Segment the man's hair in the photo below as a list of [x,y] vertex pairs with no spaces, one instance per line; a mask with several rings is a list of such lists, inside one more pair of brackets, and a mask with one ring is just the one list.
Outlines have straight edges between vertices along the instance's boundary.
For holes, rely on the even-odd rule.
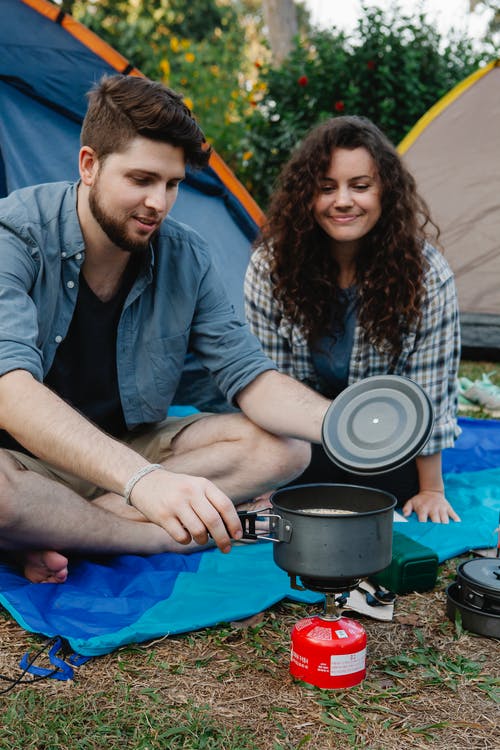
[[182,100],[182,96],[160,83],[139,76],[112,75],[103,77],[87,94],[89,103],[87,112],[83,122],[80,140],[82,146],[90,146],[102,162],[111,153],[124,151],[132,139],[138,136],[164,142],[183,149],[186,161],[192,167],[201,168],[207,165],[210,153],[204,134],[196,122],[190,110]]

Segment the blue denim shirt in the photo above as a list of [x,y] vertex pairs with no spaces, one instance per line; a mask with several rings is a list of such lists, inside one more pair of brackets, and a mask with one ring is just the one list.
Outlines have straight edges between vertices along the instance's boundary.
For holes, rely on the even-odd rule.
[[[158,421],[165,417],[181,375],[188,346],[196,353],[229,401],[262,372],[277,368],[263,353],[258,341],[238,318],[226,295],[222,281],[212,266],[206,245],[195,231],[167,217],[124,304],[117,335],[117,366],[120,395],[127,427]],[[68,331],[77,299],[80,272],[85,256],[85,248],[76,210],[77,185],[72,183],[51,183],[17,190],[0,201],[0,375],[16,369],[27,370],[42,383],[51,366],[56,350]]]

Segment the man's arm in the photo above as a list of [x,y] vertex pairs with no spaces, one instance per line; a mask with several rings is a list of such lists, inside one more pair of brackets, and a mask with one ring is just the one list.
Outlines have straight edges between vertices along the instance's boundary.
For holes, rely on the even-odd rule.
[[322,423],[327,410],[331,402],[313,390],[290,377],[273,370],[267,370],[261,374],[238,394],[236,398],[238,404],[247,417],[262,428],[272,433],[301,439],[320,444]]
[[[22,445],[38,457],[62,469],[115,493],[121,494],[130,478],[148,463],[141,455],[105,434],[37,380],[25,370],[14,370],[0,377],[0,427],[6,430]],[[142,477],[132,492],[133,504],[151,521],[164,528],[177,542],[188,543],[192,538],[201,545],[207,542],[206,528],[223,552],[230,549],[230,535],[234,538],[241,536],[241,526],[232,502],[208,480],[160,470]]]

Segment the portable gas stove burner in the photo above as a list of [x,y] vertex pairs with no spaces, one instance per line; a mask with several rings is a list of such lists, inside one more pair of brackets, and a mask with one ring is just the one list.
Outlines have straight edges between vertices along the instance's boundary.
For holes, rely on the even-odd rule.
[[292,588],[301,590],[306,589],[325,594],[339,594],[356,589],[362,579],[358,578],[344,579],[346,578],[329,578],[329,579],[310,577],[302,575],[300,578],[302,585],[297,584],[296,575],[289,574]]
[[302,587],[298,586],[294,576],[290,576],[293,588],[305,588],[325,594],[325,606],[323,614],[302,619],[294,625],[291,635],[291,648],[290,673],[296,678],[320,688],[339,689],[355,686],[362,682],[366,675],[366,633],[361,624],[354,620],[342,616],[342,612],[347,600],[349,591],[356,588],[361,579],[320,579],[301,577]]

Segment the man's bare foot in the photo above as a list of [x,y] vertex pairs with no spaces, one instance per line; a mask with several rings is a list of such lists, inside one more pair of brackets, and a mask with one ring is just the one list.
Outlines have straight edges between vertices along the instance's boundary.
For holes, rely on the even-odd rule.
[[270,510],[272,507],[270,500],[270,496],[274,493],[270,491],[244,502],[237,505],[237,510],[246,511],[251,511]]
[[68,574],[68,559],[60,553],[50,550],[28,552],[24,559],[24,573],[27,579],[34,583],[62,583],[66,581]]

